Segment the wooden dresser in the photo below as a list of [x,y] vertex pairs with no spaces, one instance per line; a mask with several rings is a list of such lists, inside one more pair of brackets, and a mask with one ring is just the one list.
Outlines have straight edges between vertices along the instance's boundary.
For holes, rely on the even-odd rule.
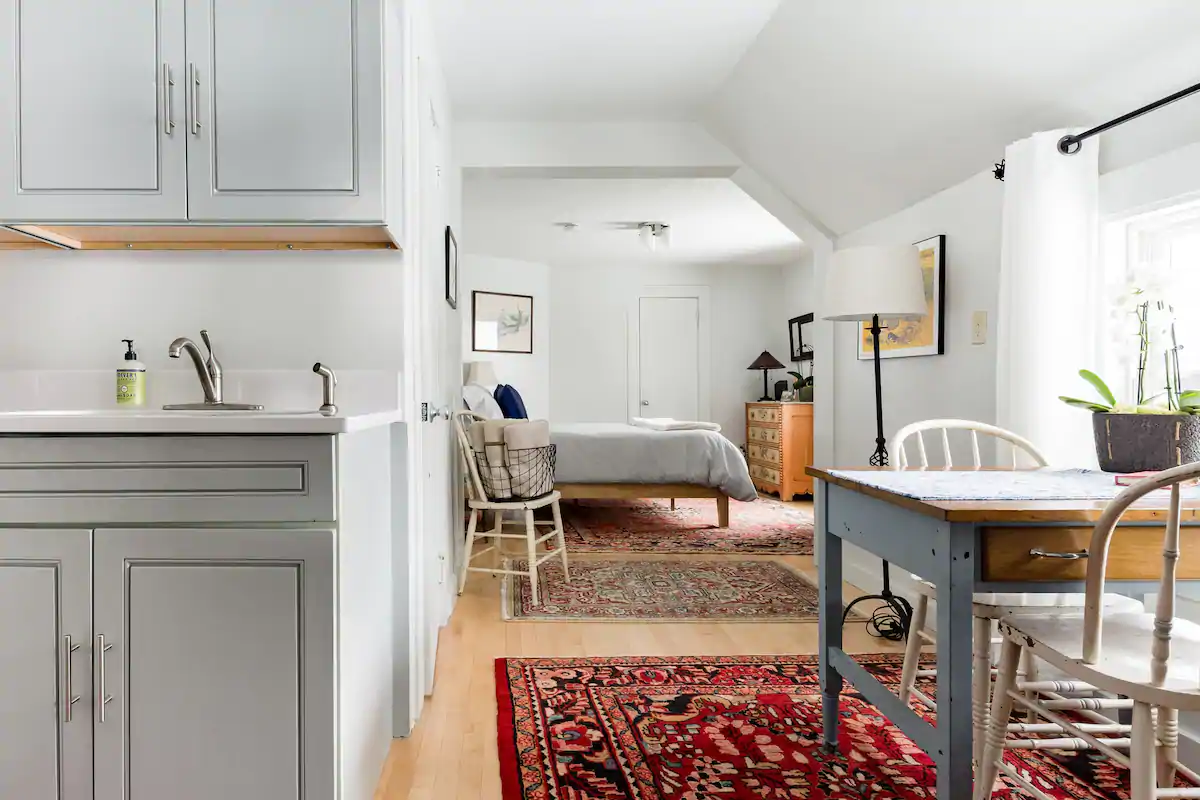
[[753,482],[759,491],[776,495],[788,501],[799,495],[811,495],[813,491],[813,479],[805,474],[805,469],[813,463],[813,407],[811,403],[790,403],[760,402],[746,404],[746,434],[749,469]]

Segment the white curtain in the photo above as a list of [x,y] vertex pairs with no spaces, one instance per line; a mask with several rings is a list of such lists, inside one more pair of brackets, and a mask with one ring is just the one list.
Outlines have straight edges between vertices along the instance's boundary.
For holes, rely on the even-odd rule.
[[1009,146],[1006,151],[1000,285],[997,330],[997,424],[1031,439],[1055,466],[1096,466],[1090,413],[1061,404],[1057,396],[1089,396],[1090,387],[1077,376],[1080,368],[1099,369],[1103,283],[1098,250],[1098,138],[1085,141],[1079,153],[1066,157],[1057,151],[1057,141],[1072,130],[1041,132]]

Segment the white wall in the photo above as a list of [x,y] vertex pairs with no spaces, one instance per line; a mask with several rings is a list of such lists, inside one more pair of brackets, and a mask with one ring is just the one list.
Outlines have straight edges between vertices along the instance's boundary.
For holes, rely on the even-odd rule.
[[[628,418],[628,315],[630,304],[640,288],[655,286],[708,286],[711,294],[711,415],[733,442],[744,443],[744,403],[761,397],[761,373],[745,369],[765,348],[785,362],[788,345],[783,296],[779,289],[784,276],[779,266],[660,267],[630,266],[607,267],[555,265],[551,270],[552,300],[551,403],[556,421],[598,421],[625,422]],[[782,371],[771,374],[772,381],[786,377]]]
[[[551,332],[555,313],[551,295],[550,268],[544,264],[473,254],[463,254],[460,258],[460,295],[459,314],[462,320],[462,350],[464,362],[477,361],[492,361],[499,382],[513,385],[521,394],[531,418],[551,418]],[[472,292],[476,290],[528,295],[533,296],[533,354],[473,352],[472,321]]]
[[134,338],[140,358],[149,368],[149,400],[152,405],[201,399],[200,387],[189,359],[171,360],[166,354],[169,343],[181,335],[199,341],[199,330],[208,329],[226,373],[226,398],[291,409],[319,406],[320,382],[310,369],[316,360],[328,364],[339,374],[338,404],[349,411],[397,407],[397,384],[403,365],[401,342],[402,259],[397,252],[331,253],[304,252],[202,253],[14,251],[0,254],[0,297],[6,298],[4,314],[0,315],[0,408],[105,407],[113,403],[116,370],[124,350],[121,338]]

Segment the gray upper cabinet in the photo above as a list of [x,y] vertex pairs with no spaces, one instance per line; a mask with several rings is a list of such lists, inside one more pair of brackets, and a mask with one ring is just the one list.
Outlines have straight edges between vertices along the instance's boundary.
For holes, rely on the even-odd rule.
[[0,0],[0,222],[102,221],[178,221],[187,219],[186,146],[182,116],[184,95],[181,71],[185,58],[185,26],[182,0]]
[[176,800],[295,800],[335,797],[334,534],[332,530],[165,529],[96,530],[94,556],[94,635],[96,646],[95,800],[169,797]]
[[292,0],[186,0],[189,107],[188,136],[189,218],[203,221],[379,222],[383,215],[382,101],[382,25],[380,0],[314,0],[298,5]]
[[0,798],[54,798],[58,800],[92,800],[91,641],[91,569],[90,530],[10,529],[0,531],[0,676]]

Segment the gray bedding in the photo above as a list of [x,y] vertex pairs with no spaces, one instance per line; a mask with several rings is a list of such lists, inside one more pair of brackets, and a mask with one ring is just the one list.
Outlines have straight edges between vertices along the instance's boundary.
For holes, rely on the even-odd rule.
[[551,442],[557,446],[556,480],[561,483],[687,483],[716,488],[737,500],[752,501],[757,495],[741,450],[721,434],[709,431],[656,431],[615,423],[559,423],[551,425]]

